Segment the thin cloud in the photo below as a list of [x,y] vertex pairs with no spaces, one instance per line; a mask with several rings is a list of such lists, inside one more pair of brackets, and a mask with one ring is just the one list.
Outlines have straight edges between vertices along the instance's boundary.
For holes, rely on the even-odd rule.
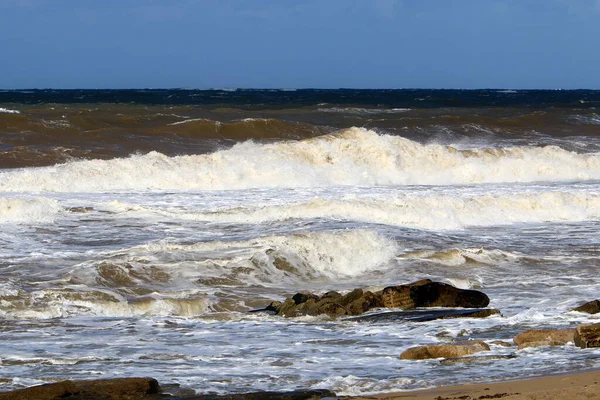
[[399,0],[373,0],[373,4],[375,8],[375,12],[381,17],[391,19],[396,15],[398,9],[402,7],[402,2]]

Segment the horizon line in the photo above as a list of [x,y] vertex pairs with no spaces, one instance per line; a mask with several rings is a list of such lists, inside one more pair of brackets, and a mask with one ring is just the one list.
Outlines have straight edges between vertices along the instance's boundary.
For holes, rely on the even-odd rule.
[[445,90],[468,91],[481,91],[485,90],[498,91],[600,91],[600,88],[510,88],[492,87],[470,88],[453,88],[447,87],[433,88],[415,87],[393,88],[370,88],[348,87],[329,88],[321,87],[303,87],[299,88],[285,87],[275,88],[277,87],[219,87],[203,88],[181,87],[133,87],[119,88],[115,87],[97,88],[88,87],[70,88],[46,87],[39,87],[37,88],[0,88],[0,92],[36,91],[57,90],[65,91],[88,90],[92,91],[101,90],[169,90],[192,91],[229,91],[233,92],[239,90],[286,91],[290,92],[302,90],[325,90],[329,91],[340,90],[356,90],[367,91],[384,90],[388,91],[405,90]]

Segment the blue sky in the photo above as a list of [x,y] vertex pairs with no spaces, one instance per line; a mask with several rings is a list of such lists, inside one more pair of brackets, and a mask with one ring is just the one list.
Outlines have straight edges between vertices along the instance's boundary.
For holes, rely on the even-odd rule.
[[217,88],[230,87],[293,88],[311,87],[328,88],[600,88],[600,0],[0,0],[0,88],[156,88],[160,87]]

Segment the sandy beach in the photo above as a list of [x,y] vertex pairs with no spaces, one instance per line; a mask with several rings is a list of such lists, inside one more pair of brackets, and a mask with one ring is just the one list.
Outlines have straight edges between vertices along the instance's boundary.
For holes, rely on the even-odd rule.
[[501,398],[507,400],[518,400],[527,399],[531,400],[562,399],[568,400],[587,399],[600,399],[600,371],[592,371],[583,373],[556,375],[544,377],[503,382],[448,386],[423,390],[374,395],[370,396],[350,397],[354,399],[400,399],[405,400],[412,399],[453,400],[492,399]]

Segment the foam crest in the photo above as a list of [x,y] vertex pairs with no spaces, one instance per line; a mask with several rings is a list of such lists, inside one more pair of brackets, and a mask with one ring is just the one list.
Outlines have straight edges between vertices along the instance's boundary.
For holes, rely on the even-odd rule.
[[238,144],[230,149],[204,155],[169,157],[156,152],[121,159],[78,161],[54,166],[0,172],[0,191],[21,191],[92,192],[118,190],[199,190],[289,187],[307,187],[341,185],[442,185],[508,182],[557,181],[600,179],[600,156],[596,154],[580,154],[567,151],[555,146],[490,148],[459,150],[453,147],[433,144],[425,145],[397,136],[383,135],[361,128],[352,128],[338,133],[300,141],[290,141],[267,144],[260,144],[250,141]]
[[7,109],[7,108],[0,107],[0,113],[15,114],[20,114],[20,111],[11,109]]
[[356,276],[375,269],[387,263],[394,257],[398,250],[395,242],[372,231],[364,230],[346,230],[329,232],[310,232],[287,235],[268,236],[247,241],[233,242],[212,242],[189,245],[170,244],[159,242],[144,246],[149,250],[169,253],[175,251],[196,252],[227,269],[240,265],[250,264],[259,274],[267,272],[276,276],[275,280],[267,279],[276,282],[279,276],[288,275],[310,278],[317,276],[336,277],[347,277]]
[[26,199],[14,198],[0,198],[0,224],[5,223],[48,223],[53,222],[55,217],[63,209],[56,200],[43,198]]
[[75,291],[74,288],[40,290],[29,293],[19,290],[11,296],[0,293],[0,301],[2,305],[0,312],[0,318],[39,319],[62,318],[79,315],[86,315],[116,317],[152,316],[194,316],[206,313],[209,309],[210,301],[207,297],[193,293],[176,293],[156,294],[135,298],[126,298],[116,293],[106,290],[92,290],[78,286]]
[[594,220],[600,219],[600,195],[595,193],[581,192],[549,192],[530,192],[511,194],[465,195],[436,194],[416,195],[400,195],[384,199],[345,198],[336,200],[317,198],[306,202],[280,206],[262,206],[251,208],[242,208],[226,209],[209,213],[180,213],[161,210],[156,212],[177,218],[218,222],[251,223],[260,223],[290,219],[324,218],[349,220],[415,228],[437,230],[447,230],[460,229],[470,226],[484,226],[507,225],[520,223],[567,222]]

